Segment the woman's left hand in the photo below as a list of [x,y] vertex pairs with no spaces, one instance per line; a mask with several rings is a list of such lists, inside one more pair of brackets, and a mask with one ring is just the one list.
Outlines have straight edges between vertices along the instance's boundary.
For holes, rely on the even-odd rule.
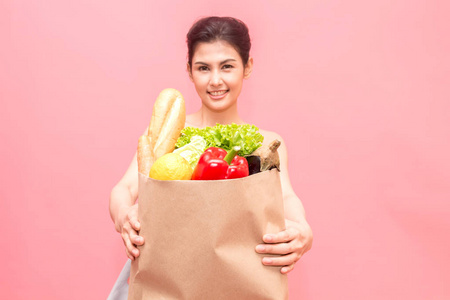
[[313,238],[312,231],[306,220],[300,223],[294,222],[286,219],[286,230],[280,232],[275,234],[267,234],[262,237],[265,244],[260,244],[256,246],[256,252],[263,254],[268,254],[281,255],[279,256],[275,256],[263,257],[262,262],[264,265],[271,266],[282,266],[281,273],[286,274],[293,270],[295,264],[302,256],[305,253],[311,249]]

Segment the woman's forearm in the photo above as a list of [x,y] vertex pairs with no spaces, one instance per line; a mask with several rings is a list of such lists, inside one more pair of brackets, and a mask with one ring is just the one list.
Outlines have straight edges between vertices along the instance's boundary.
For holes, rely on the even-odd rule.
[[121,226],[123,226],[120,221],[124,219],[121,215],[126,214],[130,207],[134,205],[137,199],[138,195],[138,174],[137,155],[135,154],[133,158],[129,167],[123,177],[116,185],[112,190],[110,196],[110,214],[113,221],[115,225],[115,229],[119,232],[121,231]]
[[128,208],[135,204],[136,199],[133,196],[129,188],[123,185],[118,184],[112,189],[110,197],[110,213],[113,223],[114,221],[116,231],[120,232],[120,226],[119,224],[120,214],[127,211],[127,207]]
[[285,218],[292,221],[297,222],[305,221],[306,217],[305,214],[305,210],[299,198],[294,194],[290,194],[284,198],[284,204]]

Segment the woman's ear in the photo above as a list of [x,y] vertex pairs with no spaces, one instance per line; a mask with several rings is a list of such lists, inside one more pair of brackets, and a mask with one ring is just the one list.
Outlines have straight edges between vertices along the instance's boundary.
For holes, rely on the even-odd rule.
[[253,58],[251,57],[250,56],[246,65],[245,64],[244,73],[244,78],[247,79],[249,78],[252,72],[253,66]]
[[189,63],[187,63],[187,71],[189,75],[190,80],[193,82],[192,73],[192,71]]

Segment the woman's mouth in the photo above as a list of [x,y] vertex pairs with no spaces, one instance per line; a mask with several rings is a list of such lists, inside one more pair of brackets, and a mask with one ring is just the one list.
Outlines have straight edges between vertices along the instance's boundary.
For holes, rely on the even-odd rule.
[[217,91],[209,91],[207,92],[210,96],[212,99],[217,100],[221,99],[226,96],[226,94],[230,91],[228,90],[219,90]]

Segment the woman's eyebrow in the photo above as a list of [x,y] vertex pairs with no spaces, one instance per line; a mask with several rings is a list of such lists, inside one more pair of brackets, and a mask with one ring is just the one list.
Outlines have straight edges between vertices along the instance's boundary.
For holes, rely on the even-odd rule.
[[[232,58],[228,59],[227,59],[221,62],[220,61],[220,65],[224,64],[231,61],[236,61],[236,59],[230,59]],[[197,65],[196,64],[204,65],[208,66],[209,64],[204,62],[198,61],[193,64]]]
[[231,61],[237,61],[234,59],[227,59],[223,61],[219,64],[224,64]]

